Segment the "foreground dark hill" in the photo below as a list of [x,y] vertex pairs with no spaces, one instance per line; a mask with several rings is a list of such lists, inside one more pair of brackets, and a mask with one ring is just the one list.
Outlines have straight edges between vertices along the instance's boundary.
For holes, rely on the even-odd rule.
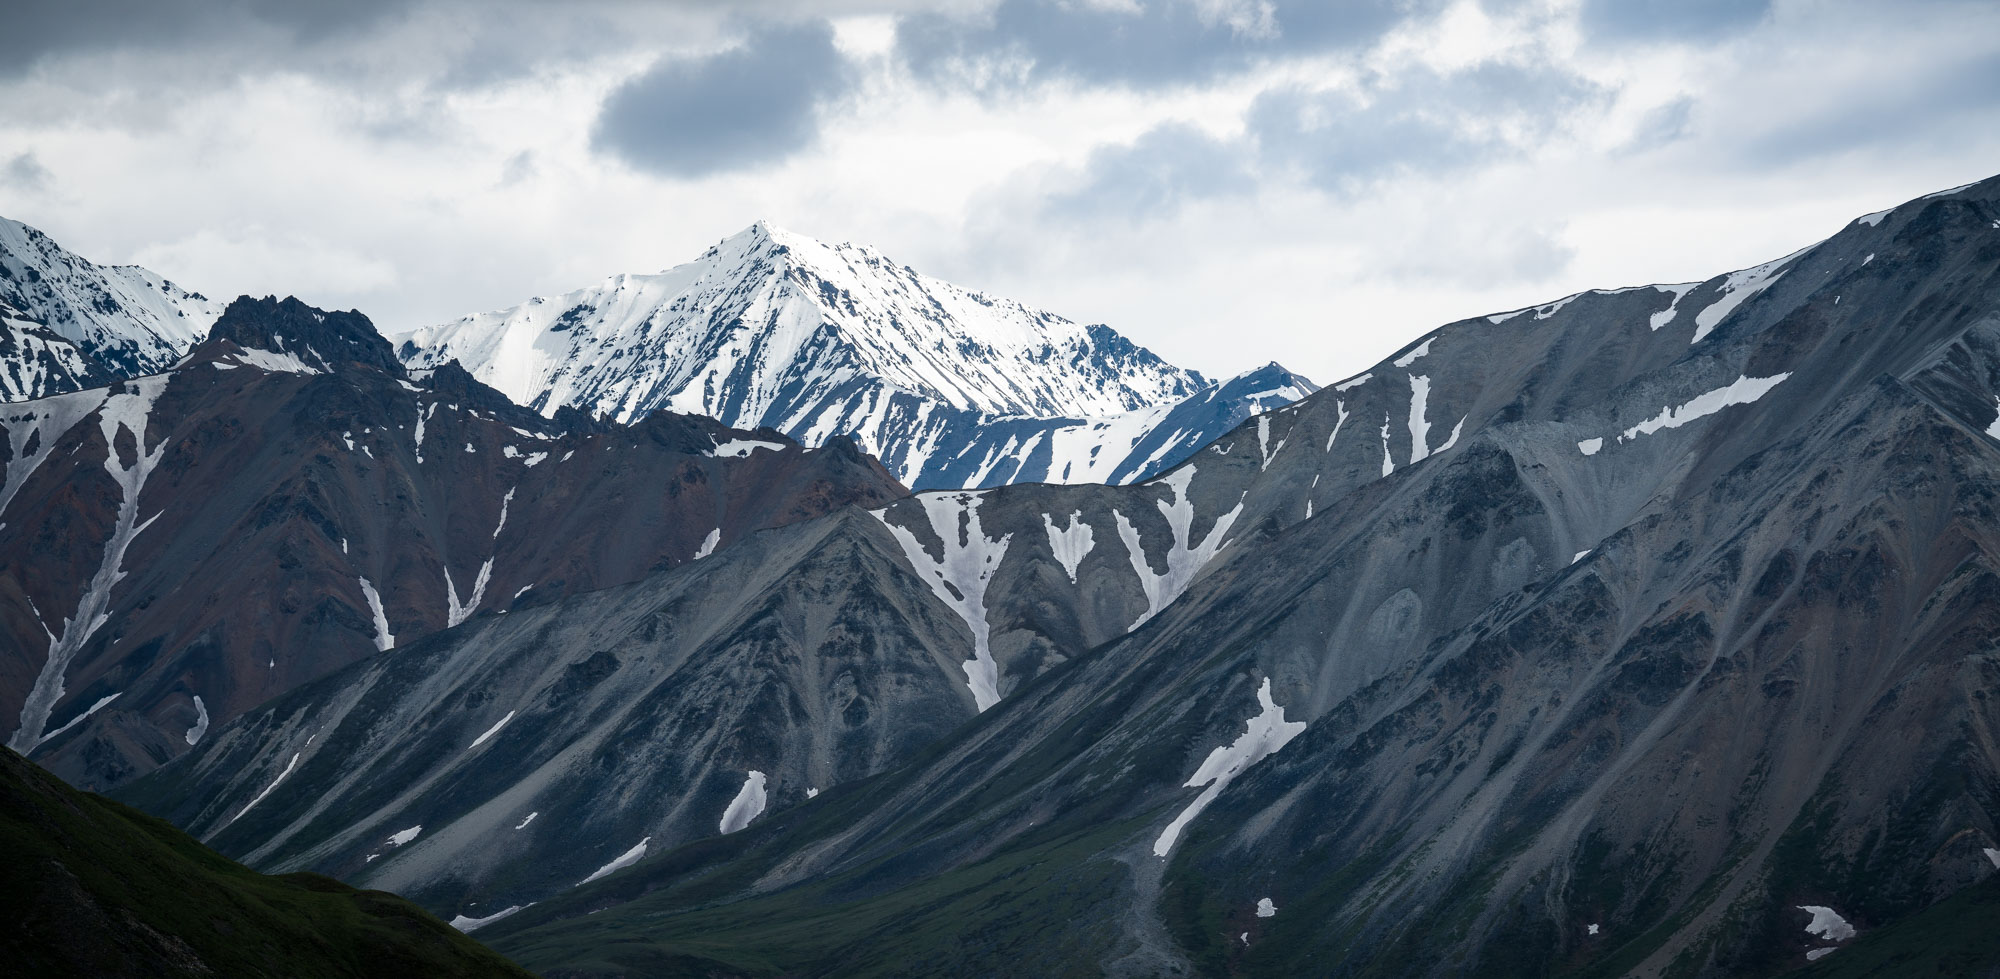
[[706,555],[755,530],[903,495],[889,474],[843,441],[809,451],[774,433],[731,430],[707,419],[661,413],[633,426],[602,424],[570,411],[551,421],[514,406],[452,365],[408,376],[364,316],[315,310],[296,301],[238,299],[183,364],[166,373],[0,409],[0,630],[13,641],[0,648],[0,717],[8,718],[9,743],[80,786],[114,786],[181,753],[248,707],[361,659],[464,621],[626,581]]
[[8,921],[0,946],[9,974],[40,977],[349,976],[525,977],[529,974],[401,898],[381,892],[360,891],[316,874],[264,877],[216,854],[162,821],[97,796],[76,791],[11,751],[0,748],[0,835],[8,857],[0,867],[0,910]]
[[[698,959],[719,974],[1108,973],[1118,975],[1770,975],[1867,954],[1854,938],[1914,921],[1992,879],[2000,856],[2000,666],[1991,638],[2000,627],[2000,447],[2000,179],[1864,217],[1822,244],[1765,266],[1697,284],[1585,294],[1529,310],[1450,325],[1357,380],[1332,387],[1197,454],[1186,484],[1195,535],[1233,511],[1228,545],[1174,600],[1131,632],[1009,687],[995,707],[911,764],[779,813],[741,833],[659,855],[495,924],[481,936],[547,974],[664,974]],[[1123,525],[1085,517],[1084,569],[1115,567]],[[1262,449],[1247,491],[1220,493],[1229,460]],[[985,527],[1001,526],[1004,502],[1039,490],[1017,486],[983,495]],[[1039,548],[1001,557],[991,587]],[[1283,498],[1316,512],[1302,521],[1277,510]]]

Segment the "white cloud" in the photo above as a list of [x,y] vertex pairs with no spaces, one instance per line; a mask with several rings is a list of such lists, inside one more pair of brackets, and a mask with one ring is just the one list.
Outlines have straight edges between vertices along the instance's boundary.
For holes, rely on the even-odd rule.
[[[865,241],[920,269],[1116,328],[1188,367],[1224,374],[1275,359],[1322,381],[1354,372],[1440,322],[1552,299],[1584,288],[1700,278],[1767,260],[1837,230],[1849,217],[1990,174],[2000,154],[2000,105],[1976,97],[2000,60],[2000,11],[1985,3],[1881,7],[1830,0],[1797,0],[1696,40],[1595,41],[1562,2],[1493,9],[1463,1],[1435,9],[1356,51],[1285,49],[1220,74],[1210,64],[1168,84],[1066,79],[1000,91],[973,91],[911,75],[893,55],[893,8],[858,2],[832,14],[834,45],[856,70],[851,91],[820,106],[818,138],[785,160],[691,179],[645,176],[592,151],[591,126],[606,95],[665,53],[716,51],[742,32],[714,9],[611,4],[548,22],[522,7],[471,26],[428,7],[360,39],[230,71],[167,51],[84,53],[0,83],[0,145],[29,150],[63,193],[32,193],[23,182],[0,180],[0,213],[30,222],[98,261],[143,261],[194,290],[293,293],[321,305],[359,308],[391,331],[680,262],[759,217],[823,238]],[[1503,113],[1479,111],[1493,89],[1445,89],[1425,118],[1487,142],[1443,169],[1391,141],[1377,150],[1399,161],[1337,191],[1313,180],[1308,165],[1354,153],[1363,131],[1336,128],[1282,160],[1266,152],[1248,114],[1268,89],[1395,94],[1424,77],[1473,77],[1494,67],[1587,80],[1598,96],[1561,103],[1537,95]],[[1127,158],[1124,172],[1153,182],[1101,209],[1066,213],[1049,202],[1088,183],[1093,158],[1132,144],[1152,153],[1192,152],[1220,181],[1185,180],[1162,159]],[[1265,5],[1204,6],[1218,32]],[[1187,138],[1142,142],[1163,125]]]

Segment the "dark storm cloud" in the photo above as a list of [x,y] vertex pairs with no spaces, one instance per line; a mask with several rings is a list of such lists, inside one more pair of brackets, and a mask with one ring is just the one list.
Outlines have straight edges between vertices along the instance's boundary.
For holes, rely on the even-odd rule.
[[1580,11],[1580,23],[1587,34],[1599,38],[1641,41],[1673,41],[1706,38],[1749,28],[1770,15],[1771,0],[1586,0]]
[[810,145],[818,135],[819,105],[846,92],[853,82],[850,69],[834,46],[830,25],[821,22],[755,30],[740,46],[705,58],[665,59],[610,93],[593,130],[593,146],[640,169],[671,176],[690,177],[778,160]]
[[0,22],[0,75],[21,74],[48,59],[74,54],[127,49],[171,49],[193,45],[227,45],[275,33],[299,43],[316,43],[375,26],[391,15],[410,6],[403,0],[88,0],[9,0]]
[[1432,0],[1350,0],[1331,4],[1322,0],[1273,0],[1265,18],[1255,0],[1234,5],[1235,18],[1220,10],[1230,4],[1198,4],[1190,0],[1155,0],[1134,11],[1065,0],[1003,0],[986,19],[973,20],[942,13],[916,13],[898,21],[896,49],[918,75],[932,79],[951,78],[981,83],[1071,81],[1148,87],[1197,82],[1275,57],[1364,46],[1419,9],[1440,5]]
[[1436,174],[1516,155],[1555,132],[1572,112],[1607,93],[1584,78],[1551,68],[1491,64],[1444,75],[1420,70],[1391,81],[1378,81],[1360,94],[1276,89],[1258,96],[1248,115],[1248,125],[1267,167],[1292,167],[1322,189],[1345,194],[1377,179],[1402,174]]

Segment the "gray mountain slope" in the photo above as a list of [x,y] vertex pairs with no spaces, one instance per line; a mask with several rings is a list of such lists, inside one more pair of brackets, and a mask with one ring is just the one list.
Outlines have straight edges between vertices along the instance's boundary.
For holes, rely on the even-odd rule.
[[639,578],[728,545],[757,529],[904,495],[889,475],[846,443],[808,451],[774,433],[731,430],[709,419],[660,413],[635,426],[601,425],[571,412],[555,423],[511,404],[452,365],[410,379],[364,316],[247,297],[232,304],[209,338],[176,370],[0,409],[0,649],[0,713],[14,747],[80,787],[116,786],[188,750],[209,732],[265,700],[390,647],[470,619]]
[[[909,631],[942,666],[919,676],[958,698],[965,724],[895,768],[800,803],[789,775],[747,830],[659,853],[486,926],[480,936],[545,974],[656,974],[691,965],[723,974],[1150,974],[1772,973],[1805,962],[1807,906],[1831,907],[1863,930],[1899,920],[1992,871],[1980,850],[1996,845],[1992,536],[2000,372],[2000,179],[1874,214],[1786,260],[1697,284],[1600,292],[1447,326],[1357,378],[1245,423],[1161,478],[1131,487],[1022,485],[919,497],[770,534],[861,538],[894,561]],[[161,810],[206,819],[276,778],[309,732],[294,727],[226,767],[205,750],[142,786]],[[435,752],[389,738],[358,755],[325,752],[321,777]],[[261,806],[304,806],[324,785],[281,782]],[[430,906],[469,916],[528,891],[473,884],[482,907]],[[318,703],[361,697],[358,668],[328,680]],[[752,557],[742,546],[669,575],[700,576]],[[658,824],[677,797],[626,800]],[[785,570],[774,579],[810,593],[828,579]],[[186,773],[230,769],[226,792]],[[604,779],[592,806],[616,808],[615,779]],[[239,854],[281,831],[245,838],[216,844]]]

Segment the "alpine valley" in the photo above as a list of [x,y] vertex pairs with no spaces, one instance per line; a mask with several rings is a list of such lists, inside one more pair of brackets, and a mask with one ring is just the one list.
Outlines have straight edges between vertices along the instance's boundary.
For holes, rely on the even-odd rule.
[[[24,853],[77,852],[140,832],[239,888],[320,887],[354,930],[396,910],[368,896],[390,890],[542,976],[1563,976],[1986,975],[2000,963],[2000,359],[2000,176],[1861,217],[1800,252],[1704,281],[1595,291],[1440,327],[1358,375],[1321,389],[1275,366],[1216,384],[1116,335],[924,277],[873,252],[753,225],[691,263],[384,339],[363,315],[247,296],[219,308],[143,272],[90,266],[27,230],[7,238],[7,303],[14,402],[0,406],[0,698],[15,749],[66,780],[156,816],[263,879],[110,802],[67,796],[26,768],[9,776],[37,815],[12,821]],[[478,961],[414,916],[406,954]],[[32,885],[69,895],[49,868]]]

